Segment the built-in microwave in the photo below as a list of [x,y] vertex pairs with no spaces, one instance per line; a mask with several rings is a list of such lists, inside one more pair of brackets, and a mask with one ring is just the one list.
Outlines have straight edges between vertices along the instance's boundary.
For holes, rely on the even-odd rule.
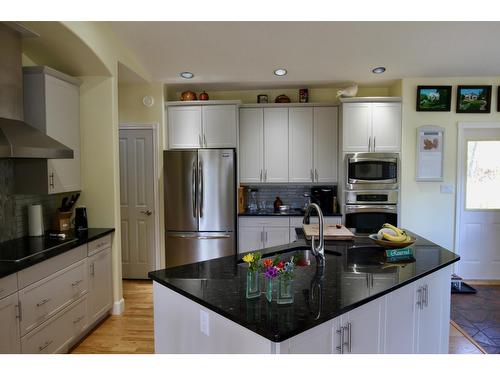
[[399,155],[394,153],[352,153],[345,156],[346,166],[346,190],[373,189],[399,189]]

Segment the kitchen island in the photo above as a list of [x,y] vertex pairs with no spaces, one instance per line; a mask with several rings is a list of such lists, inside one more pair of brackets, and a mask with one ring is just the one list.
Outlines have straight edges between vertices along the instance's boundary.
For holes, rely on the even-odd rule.
[[300,255],[311,265],[296,268],[293,281],[294,303],[279,306],[275,299],[269,303],[263,295],[254,299],[246,299],[247,265],[241,261],[242,254],[152,272],[148,275],[154,282],[154,311],[155,353],[166,353],[448,353],[448,345],[450,310],[450,287],[451,265],[461,259],[453,253],[416,235],[417,241],[412,247],[413,257],[404,261],[388,262],[383,249],[376,246],[366,237],[356,237],[354,241],[334,241],[325,243],[326,266],[319,270],[304,238],[290,244],[261,250],[263,257],[278,255],[285,259],[292,255]]

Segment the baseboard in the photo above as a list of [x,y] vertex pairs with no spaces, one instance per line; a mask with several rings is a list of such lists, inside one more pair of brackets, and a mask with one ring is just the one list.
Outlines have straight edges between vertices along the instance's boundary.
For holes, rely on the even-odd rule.
[[125,304],[125,303],[123,298],[118,301],[115,301],[112,308],[111,314],[114,315],[120,315],[124,312]]

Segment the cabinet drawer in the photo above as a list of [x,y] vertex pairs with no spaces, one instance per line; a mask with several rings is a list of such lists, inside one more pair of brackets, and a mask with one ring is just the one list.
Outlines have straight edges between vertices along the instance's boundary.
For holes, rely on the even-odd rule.
[[18,290],[17,279],[17,273],[16,273],[9,275],[0,279],[0,298],[2,298],[11,294],[17,291]]
[[48,321],[22,338],[21,343],[22,353],[37,354],[45,354],[67,352],[71,343],[75,341],[86,328],[88,324],[87,303],[86,297],[83,297],[82,299],[70,306]]
[[58,271],[63,269],[87,257],[87,245],[85,244],[37,264],[22,270],[18,272],[18,287],[21,289],[44,278],[52,275]]
[[254,227],[258,226],[275,227],[289,227],[289,218],[287,217],[247,217],[239,217],[239,225],[242,227]]
[[87,259],[83,260],[57,272],[50,276],[19,291],[19,297],[21,305],[22,315],[22,319],[20,323],[21,335],[25,334],[48,319],[54,316],[79,298],[88,291],[88,282]]
[[111,247],[111,234],[106,236],[98,239],[89,243],[88,246],[88,256],[90,256],[94,254],[107,248]]

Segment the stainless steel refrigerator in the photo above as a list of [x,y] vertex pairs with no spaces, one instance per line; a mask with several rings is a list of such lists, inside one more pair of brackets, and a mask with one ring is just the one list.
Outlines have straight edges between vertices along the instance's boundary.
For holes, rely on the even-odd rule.
[[235,230],[236,224],[235,193],[236,195],[235,179],[236,161],[234,149],[197,149],[193,150],[174,150],[164,151],[164,175],[166,242],[166,268],[234,254],[236,250]]

